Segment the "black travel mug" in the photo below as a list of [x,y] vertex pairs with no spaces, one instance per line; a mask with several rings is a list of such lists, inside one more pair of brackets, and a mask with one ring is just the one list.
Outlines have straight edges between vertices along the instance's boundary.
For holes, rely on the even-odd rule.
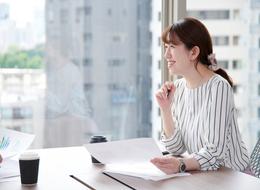
[[[107,142],[107,140],[105,136],[97,135],[93,136],[92,136],[90,140],[90,143],[98,143]],[[91,155],[92,163],[102,163],[100,162],[95,158],[92,156]]]

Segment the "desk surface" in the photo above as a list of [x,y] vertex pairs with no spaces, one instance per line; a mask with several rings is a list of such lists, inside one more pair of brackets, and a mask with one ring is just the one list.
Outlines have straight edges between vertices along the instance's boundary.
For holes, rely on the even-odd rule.
[[[87,182],[87,183],[99,190],[112,189],[128,190],[129,188],[106,176],[101,173],[102,167],[93,165],[91,162],[90,156],[84,147],[70,147],[66,148],[57,148],[36,150],[40,155],[40,164],[38,180],[38,184],[33,187],[25,187],[21,185],[19,176],[15,181],[0,183],[0,190],[21,190],[25,189],[40,190],[60,189],[65,190],[69,189],[78,190],[89,189],[68,176],[72,174]],[[218,171],[208,172],[192,172],[192,176],[174,178],[158,182],[148,181],[132,177],[128,177],[120,175],[117,177],[121,180],[137,189],[146,190],[153,190],[157,189],[168,190],[190,189],[197,190],[206,189],[215,190],[219,189],[226,190],[242,190],[246,189],[255,190],[260,190],[260,179],[248,175],[243,173],[230,170],[231,169],[223,168]]]

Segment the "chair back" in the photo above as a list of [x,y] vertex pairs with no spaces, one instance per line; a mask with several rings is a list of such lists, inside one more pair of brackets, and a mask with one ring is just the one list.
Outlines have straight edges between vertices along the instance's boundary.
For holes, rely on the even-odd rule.
[[250,157],[250,165],[251,171],[254,175],[255,176],[259,178],[260,178],[260,139],[259,137],[257,144],[256,144],[252,153]]

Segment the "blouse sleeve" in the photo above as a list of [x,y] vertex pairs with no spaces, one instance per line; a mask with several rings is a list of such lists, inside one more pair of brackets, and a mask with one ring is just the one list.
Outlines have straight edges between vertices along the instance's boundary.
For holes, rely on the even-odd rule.
[[231,117],[231,112],[232,108],[231,104],[233,97],[232,89],[230,85],[224,81],[221,81],[214,85],[211,90],[210,101],[208,107],[208,113],[205,125],[204,134],[204,138],[203,147],[199,151],[194,154],[194,158],[198,161],[202,170],[217,170],[222,164],[223,166],[225,148],[227,142],[225,137],[227,132],[230,127]]
[[[186,148],[183,141],[180,129],[179,128],[178,120],[176,118],[176,106],[173,105],[172,110],[172,114],[173,120],[175,127],[173,135],[169,138],[167,139],[164,134],[163,132],[161,136],[161,141],[164,146],[168,152],[169,151],[172,155],[179,155],[185,152],[186,150]],[[175,84],[175,85],[178,89],[178,82],[179,82],[178,80]],[[176,97],[175,95],[174,100],[175,98],[174,103],[176,103],[177,96]],[[176,96],[177,94],[178,96],[178,92],[176,92]]]
[[162,144],[167,148],[165,149],[171,153],[171,154],[176,156],[179,155],[183,154],[186,150],[186,149],[183,142],[180,131],[178,128],[175,128],[174,134],[173,134],[170,138],[166,139],[163,133],[162,136],[161,140]]

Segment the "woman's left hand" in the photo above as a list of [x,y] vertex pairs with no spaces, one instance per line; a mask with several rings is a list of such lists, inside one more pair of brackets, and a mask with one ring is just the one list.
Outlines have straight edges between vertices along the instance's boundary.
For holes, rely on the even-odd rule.
[[179,172],[180,160],[175,157],[170,157],[166,156],[168,157],[161,157],[153,158],[151,161],[154,165],[162,171],[167,174],[172,174],[177,173]]

